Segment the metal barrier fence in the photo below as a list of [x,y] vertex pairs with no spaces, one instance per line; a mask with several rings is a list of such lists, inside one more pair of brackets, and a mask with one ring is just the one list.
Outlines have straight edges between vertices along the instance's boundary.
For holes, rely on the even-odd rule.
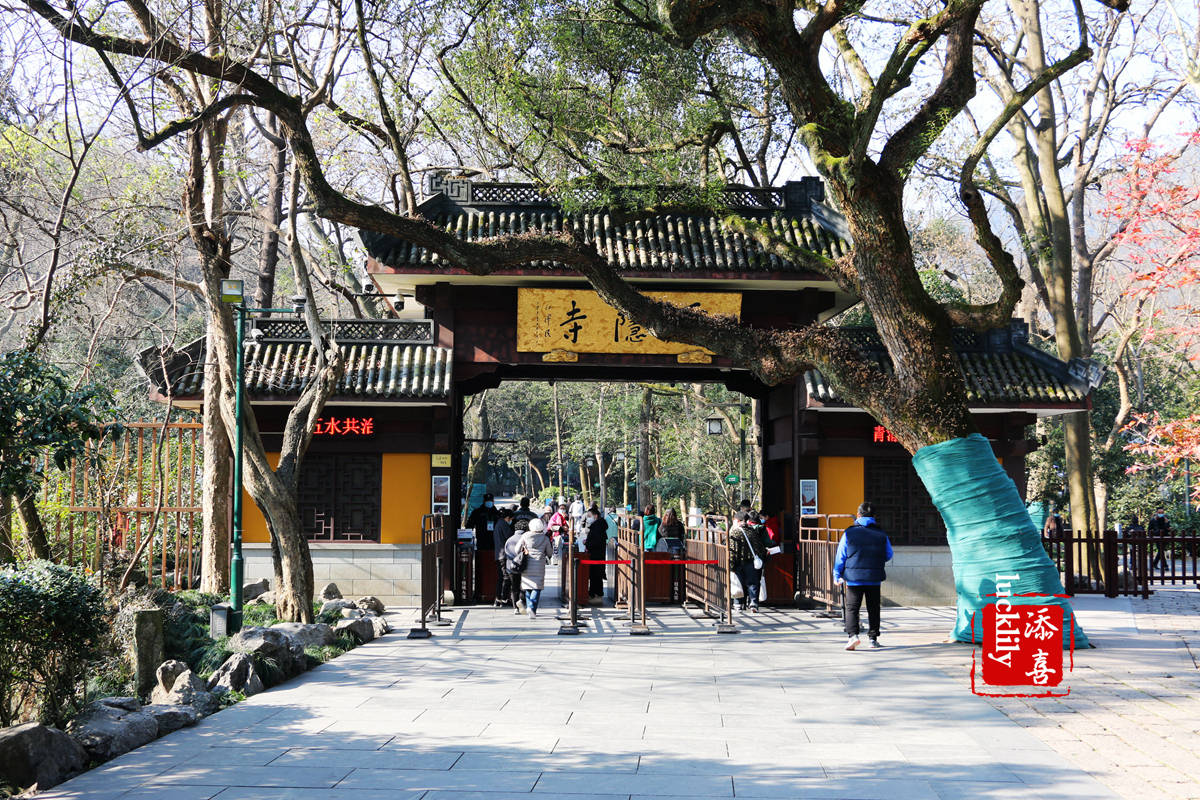
[[[794,576],[797,598],[801,601],[820,603],[832,609],[842,604],[841,588],[834,584],[833,571],[838,546],[844,529],[854,522],[854,515],[835,514],[831,515],[805,515],[800,519],[794,556]],[[840,520],[845,520],[846,524],[842,525]]]
[[430,638],[432,634],[427,625],[430,618],[438,625],[445,625],[450,623],[442,618],[442,605],[445,588],[444,584],[445,568],[449,558],[447,552],[454,539],[449,535],[450,521],[446,515],[423,515],[422,524],[421,557],[421,593],[419,613],[421,627],[411,628],[407,638],[412,639]]
[[1133,595],[1149,596],[1153,584],[1200,583],[1200,534],[1184,533],[1161,535],[1110,531],[1100,532],[1067,530],[1061,533],[1047,532],[1042,537],[1043,547],[1058,568],[1067,594],[1104,594],[1110,597]]
[[642,531],[631,529],[629,517],[621,517],[618,524],[618,533],[616,549],[616,575],[615,598],[618,607],[625,606],[631,635],[642,635],[650,632],[646,622],[645,581],[645,564],[644,535]]
[[733,600],[731,592],[731,565],[729,556],[728,537],[724,518],[711,518],[705,527],[690,527],[686,529],[684,572],[684,601],[695,601],[707,614],[719,618],[716,627],[718,633],[736,633],[737,629],[733,619]]
[[174,590],[195,588],[199,584],[200,563],[202,454],[202,424],[183,422],[123,422],[124,432],[118,439],[88,444],[85,455],[60,472],[45,463],[46,478],[37,503],[54,560],[96,573],[111,567],[122,570],[131,561],[137,561],[151,584]]

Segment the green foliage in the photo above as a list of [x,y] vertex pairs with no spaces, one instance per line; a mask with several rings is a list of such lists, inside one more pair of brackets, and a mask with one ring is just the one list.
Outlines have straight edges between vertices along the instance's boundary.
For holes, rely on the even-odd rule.
[[342,633],[336,638],[334,644],[310,647],[305,649],[309,669],[333,659],[356,647],[360,644],[355,637],[347,633]]
[[43,561],[35,561],[24,567],[0,570],[0,693],[0,722],[8,726],[19,720],[36,719],[61,726],[80,703],[89,668],[101,655],[106,638],[105,605],[101,591],[87,582],[82,575],[66,567]]
[[219,595],[201,592],[196,590],[182,590],[174,594],[177,601],[186,605],[193,610],[201,611],[207,614],[210,608],[215,605],[225,601],[225,598]]
[[224,663],[233,652],[229,647],[228,637],[221,637],[203,649],[196,661],[193,668],[197,675],[206,679]]
[[277,618],[275,606],[266,604],[251,604],[245,606],[243,610],[243,627],[269,627],[283,620]]
[[56,367],[25,351],[13,351],[0,355],[0,492],[11,494],[26,494],[36,490],[42,479],[42,457],[46,454],[61,471],[72,460],[83,456],[89,442],[120,433],[120,426],[102,425],[96,420],[111,416],[112,399],[106,389],[98,385],[86,385],[78,389],[71,388],[64,373]]

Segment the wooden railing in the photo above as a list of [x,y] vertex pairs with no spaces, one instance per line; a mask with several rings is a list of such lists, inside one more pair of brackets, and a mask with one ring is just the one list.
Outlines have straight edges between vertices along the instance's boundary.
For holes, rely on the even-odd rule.
[[1111,597],[1126,595],[1149,596],[1153,584],[1200,583],[1200,534],[1187,532],[1162,535],[1111,531],[1099,532],[1066,530],[1062,533],[1045,533],[1042,538],[1043,546],[1058,568],[1067,594],[1104,594]]

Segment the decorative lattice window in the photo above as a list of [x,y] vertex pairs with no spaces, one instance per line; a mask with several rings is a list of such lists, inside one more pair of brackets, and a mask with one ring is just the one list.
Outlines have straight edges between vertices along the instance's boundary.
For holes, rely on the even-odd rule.
[[299,507],[302,529],[310,541],[378,542],[380,538],[382,461],[380,454],[330,454],[309,452],[302,464],[299,479]]

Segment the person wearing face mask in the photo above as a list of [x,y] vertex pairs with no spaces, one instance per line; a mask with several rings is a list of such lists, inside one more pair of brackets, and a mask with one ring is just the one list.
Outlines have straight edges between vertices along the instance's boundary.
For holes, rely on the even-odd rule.
[[499,511],[495,506],[492,493],[485,493],[483,499],[483,503],[471,512],[468,518],[466,527],[473,529],[475,534],[476,548],[480,551],[486,551],[489,556],[480,560],[481,565],[491,562],[496,564],[496,587],[498,592],[502,587],[504,576],[503,564],[492,557],[494,550],[494,531],[500,519]]
[[[1162,508],[1158,508],[1148,523],[1147,531],[1150,536],[1170,536],[1170,524]],[[1155,548],[1155,555],[1150,566],[1151,571],[1161,570],[1166,571],[1168,567],[1166,552],[1170,546],[1160,542]]]
[[[601,561],[605,559],[608,535],[608,523],[601,514],[598,506],[594,505],[585,512],[584,521],[586,528],[586,534],[584,545],[588,559]],[[589,568],[588,595],[590,604],[599,604],[603,602],[605,569],[605,564],[591,564]]]

